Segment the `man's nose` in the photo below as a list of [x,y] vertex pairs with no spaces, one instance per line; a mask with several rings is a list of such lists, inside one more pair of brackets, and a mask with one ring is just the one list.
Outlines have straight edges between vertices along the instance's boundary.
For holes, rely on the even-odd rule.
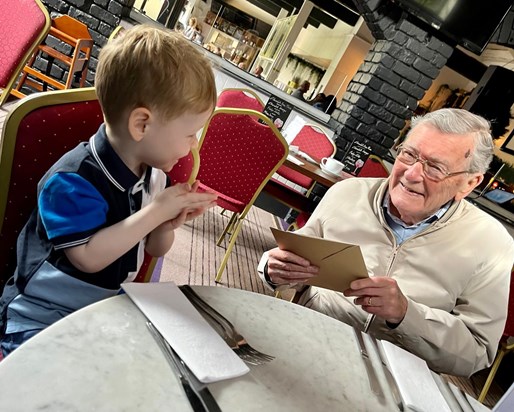
[[424,166],[422,162],[418,160],[416,162],[409,166],[408,165],[404,174],[406,178],[413,179],[417,179],[421,178],[424,174]]

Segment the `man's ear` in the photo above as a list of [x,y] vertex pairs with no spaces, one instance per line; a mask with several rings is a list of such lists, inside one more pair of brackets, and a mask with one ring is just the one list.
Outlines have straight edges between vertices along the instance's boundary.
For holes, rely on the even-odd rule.
[[458,201],[462,199],[463,199],[471,193],[475,187],[476,187],[482,182],[484,178],[484,174],[478,174],[474,173],[476,174],[471,174],[467,180],[463,183],[461,188],[457,194],[456,193],[455,200]]
[[133,139],[137,142],[141,141],[144,137],[146,131],[152,118],[150,110],[144,107],[137,107],[130,112],[128,119],[128,129],[130,134]]

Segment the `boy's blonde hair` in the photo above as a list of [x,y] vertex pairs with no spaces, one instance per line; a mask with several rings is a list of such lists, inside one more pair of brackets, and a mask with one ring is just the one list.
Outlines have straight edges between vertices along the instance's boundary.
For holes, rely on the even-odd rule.
[[102,108],[106,122],[112,126],[120,126],[132,110],[138,107],[145,107],[156,112],[165,119],[171,120],[187,112],[202,113],[216,106],[217,95],[214,77],[209,60],[179,33],[144,25],[138,25],[109,43],[101,50],[95,78],[95,86],[98,98]]

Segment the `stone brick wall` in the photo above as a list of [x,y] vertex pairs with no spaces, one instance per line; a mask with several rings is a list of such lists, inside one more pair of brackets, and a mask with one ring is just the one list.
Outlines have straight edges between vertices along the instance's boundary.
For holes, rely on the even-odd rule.
[[[135,0],[42,0],[47,7],[52,17],[59,14],[66,14],[86,24],[94,41],[94,45],[88,69],[87,84],[92,85],[93,83],[100,50],[107,41],[110,34],[119,24],[122,17],[128,16]],[[51,72],[52,76],[62,80],[67,74],[66,69],[67,65],[57,63],[52,65]],[[68,55],[71,53],[71,47],[65,43],[58,42],[58,39],[50,38],[48,41],[52,43],[62,52]],[[35,66],[44,71],[47,65],[46,59],[38,59]]]
[[376,39],[363,63],[349,85],[338,108],[333,113],[330,123],[337,136],[336,141],[337,149],[336,158],[343,159],[354,141],[359,141],[371,148],[372,153],[382,156],[386,154],[405,125],[405,121],[411,117],[420,100],[428,89],[454,50],[454,46],[445,43],[408,20],[394,4],[377,0],[355,0],[356,5]]

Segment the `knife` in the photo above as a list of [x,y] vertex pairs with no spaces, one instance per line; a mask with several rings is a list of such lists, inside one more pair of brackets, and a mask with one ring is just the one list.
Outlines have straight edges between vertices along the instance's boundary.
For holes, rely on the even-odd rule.
[[150,321],[146,323],[150,332],[161,348],[171,366],[175,371],[177,375],[192,408],[194,412],[222,412],[216,401],[204,383],[200,382],[160,333]]
[[384,394],[378,380],[377,376],[374,371],[372,363],[370,359],[362,336],[361,331],[354,327],[353,329],[357,339],[360,349],[360,353],[365,365],[371,390],[376,395],[381,398],[385,399]]
[[397,383],[384,357],[381,352],[381,349],[378,342],[376,338],[370,335],[369,335],[372,341],[377,352],[379,358],[383,366],[383,369],[388,383],[391,389],[393,397],[400,411],[404,411],[404,407],[400,391]]

